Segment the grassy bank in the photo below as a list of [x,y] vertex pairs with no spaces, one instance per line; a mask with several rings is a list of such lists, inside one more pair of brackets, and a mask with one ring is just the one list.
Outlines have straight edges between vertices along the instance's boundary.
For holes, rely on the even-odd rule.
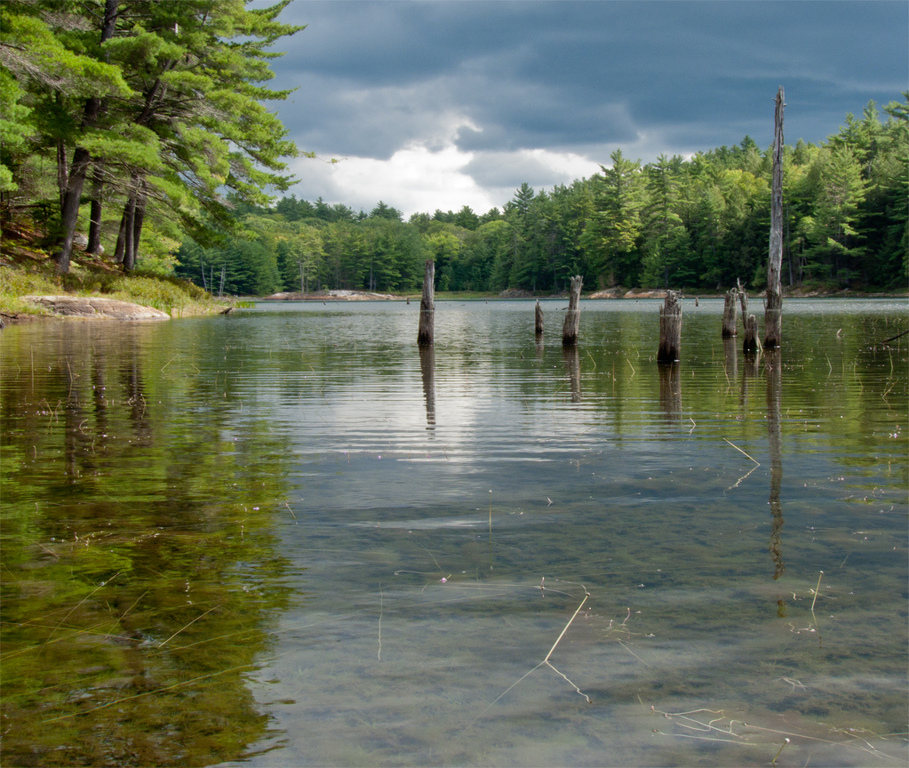
[[165,275],[137,272],[125,274],[116,266],[87,254],[75,253],[69,274],[59,275],[49,254],[27,243],[4,234],[0,255],[0,313],[7,319],[48,314],[47,310],[24,300],[25,295],[45,295],[101,296],[155,308],[176,317],[221,312],[230,304],[226,301],[213,299],[207,292],[187,281]]

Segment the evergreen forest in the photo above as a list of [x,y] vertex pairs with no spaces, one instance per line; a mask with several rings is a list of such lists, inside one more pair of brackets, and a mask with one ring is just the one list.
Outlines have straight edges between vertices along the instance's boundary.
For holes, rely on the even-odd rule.
[[[257,295],[339,289],[402,293],[420,289],[425,259],[435,260],[438,291],[556,293],[566,289],[571,275],[582,275],[586,291],[616,287],[718,290],[737,283],[761,287],[765,279],[770,213],[771,153],[746,136],[740,143],[685,157],[664,155],[647,164],[614,151],[595,175],[547,190],[522,184],[502,209],[421,212],[408,217],[380,200],[370,212],[356,211],[340,202],[306,201],[287,194],[294,181],[286,171],[289,158],[314,155],[298,150],[268,103],[285,99],[289,92],[267,88],[282,39],[303,29],[276,20],[290,0],[259,8],[238,0],[5,0],[0,5],[0,211],[5,235],[27,224],[44,234],[39,246],[51,255],[59,274],[67,274],[74,250],[124,270],[178,274],[218,295]],[[909,92],[880,109],[870,101],[859,118],[850,114],[826,141],[785,146],[783,283],[790,286],[861,290],[905,289],[909,279]]]
[[[545,191],[522,184],[502,210],[417,213],[404,222],[400,212],[381,202],[368,213],[337,204],[284,197],[272,206],[237,205],[236,212],[249,236],[211,248],[186,239],[178,253],[177,272],[214,292],[266,295],[276,291],[310,292],[325,288],[394,293],[420,289],[425,259],[435,259],[438,291],[497,292],[514,289],[537,293],[565,291],[571,275],[582,274],[586,291],[615,287],[724,289],[737,283],[759,287],[765,285],[770,219],[771,156],[747,136],[737,146],[720,148],[688,158],[662,156],[648,165],[627,158],[617,149],[597,175]],[[860,120],[849,114],[837,133],[820,146],[801,142],[785,147],[783,285],[832,289],[881,290],[905,288],[909,282],[909,96],[904,101],[887,104],[883,115],[869,102]]]

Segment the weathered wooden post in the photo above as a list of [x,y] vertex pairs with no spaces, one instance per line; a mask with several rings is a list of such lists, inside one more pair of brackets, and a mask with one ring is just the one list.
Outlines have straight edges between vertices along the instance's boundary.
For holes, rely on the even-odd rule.
[[579,332],[580,312],[579,303],[583,280],[582,276],[575,276],[571,278],[570,288],[569,305],[565,318],[563,326],[563,346],[569,346],[577,344]]
[[418,340],[418,346],[429,346],[433,344],[434,338],[434,262],[431,258],[425,261],[425,274],[420,309]]
[[748,296],[739,278],[737,278],[737,284],[736,288],[740,304],[743,324],[743,329],[748,316],[747,310],[748,304]]
[[538,337],[544,334],[544,327],[543,312],[539,301],[537,299],[535,307],[535,333]]
[[734,287],[725,293],[724,300],[724,307],[722,327],[722,338],[729,338],[737,335],[737,314],[738,310],[737,303],[737,289]]
[[664,304],[660,309],[660,339],[657,359],[659,363],[672,363],[678,360],[680,356],[682,317],[681,303],[677,292],[669,291],[665,299]]
[[765,328],[764,349],[771,349],[779,347],[781,343],[781,312],[782,308],[781,273],[783,239],[782,214],[782,182],[784,89],[781,85],[776,98],[775,117],[775,135],[773,147],[771,203],[771,224],[769,250],[767,294],[765,308]]
[[748,316],[745,322],[745,326],[743,346],[743,352],[746,354],[754,354],[758,349],[758,335],[756,318],[753,314]]

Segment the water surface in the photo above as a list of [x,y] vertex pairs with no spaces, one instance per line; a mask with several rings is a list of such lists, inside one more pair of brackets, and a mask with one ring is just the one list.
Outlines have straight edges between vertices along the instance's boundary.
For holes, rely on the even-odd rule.
[[2,337],[3,611],[4,765],[766,765],[780,752],[777,765],[902,765],[907,757],[907,338],[882,343],[908,328],[905,301],[787,301],[783,351],[745,358],[738,343],[720,340],[721,300],[685,301],[681,362],[668,368],[656,365],[659,301],[582,302],[581,344],[566,353],[559,342],[564,301],[543,302],[548,332],[534,339],[532,302],[438,302],[435,347],[422,353],[415,345],[418,307],[399,303],[263,304],[235,315],[158,324],[66,323],[7,329]]

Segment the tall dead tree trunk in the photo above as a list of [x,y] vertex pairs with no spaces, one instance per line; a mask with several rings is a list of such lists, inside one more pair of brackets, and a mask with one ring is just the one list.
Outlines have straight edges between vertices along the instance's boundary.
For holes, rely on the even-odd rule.
[[724,308],[722,328],[722,338],[729,338],[737,335],[737,292],[736,288],[732,288],[724,295]]
[[570,288],[569,305],[563,325],[563,346],[571,346],[577,344],[579,333],[580,312],[579,303],[583,280],[583,276],[573,276],[571,280]]
[[425,274],[420,309],[418,336],[418,346],[432,346],[434,339],[434,274],[435,266],[433,260],[429,259],[425,263]]
[[781,85],[776,98],[775,117],[775,134],[773,147],[771,205],[771,223],[769,247],[767,295],[765,309],[765,328],[764,349],[771,349],[779,347],[781,343],[781,312],[782,308],[781,275],[783,240],[782,180],[784,91]]

